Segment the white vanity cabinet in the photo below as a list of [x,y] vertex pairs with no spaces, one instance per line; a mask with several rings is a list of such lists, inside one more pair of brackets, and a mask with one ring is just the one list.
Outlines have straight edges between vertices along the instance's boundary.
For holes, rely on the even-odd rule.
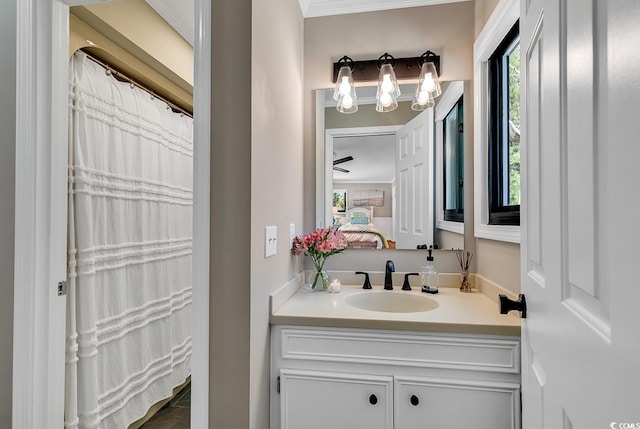
[[283,419],[282,427],[308,429],[389,429],[393,428],[393,378],[386,376],[360,375],[340,373],[281,369],[280,374],[280,393]]
[[412,429],[460,427],[473,427],[481,429],[520,429],[520,342],[518,337],[341,328],[328,328],[274,325],[272,329],[271,392],[271,429],[384,429]]
[[507,429],[519,427],[519,386],[513,383],[477,382],[452,379],[427,379],[396,377],[394,389],[394,429],[415,429],[427,427],[440,428],[458,427],[467,428]]

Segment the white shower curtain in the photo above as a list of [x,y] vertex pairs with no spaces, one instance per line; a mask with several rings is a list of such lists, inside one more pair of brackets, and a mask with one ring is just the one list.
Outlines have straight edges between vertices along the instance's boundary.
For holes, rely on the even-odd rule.
[[192,119],[169,110],[165,103],[140,90],[106,75],[106,70],[79,52],[72,57],[69,164],[68,290],[66,362],[65,428],[121,429],[145,415],[150,405],[170,395],[174,387],[184,382],[190,373],[191,339],[190,327],[192,228]]

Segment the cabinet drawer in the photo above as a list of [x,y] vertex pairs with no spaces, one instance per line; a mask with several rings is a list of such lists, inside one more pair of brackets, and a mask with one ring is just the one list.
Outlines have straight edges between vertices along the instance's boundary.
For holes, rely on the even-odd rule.
[[429,427],[438,428],[460,427],[465,428],[520,429],[520,389],[518,384],[511,383],[485,382],[428,378],[414,378],[396,377],[394,388],[394,429],[416,429],[425,427],[425,422],[429,422]]
[[281,429],[393,429],[393,378],[384,376],[364,375],[355,375],[339,373],[282,369],[280,373],[281,381],[281,394],[280,403]]
[[291,359],[403,366],[468,370],[507,373],[520,373],[520,340],[476,336],[446,335],[364,330],[302,329],[283,327],[280,332],[281,348],[279,352],[282,359]]

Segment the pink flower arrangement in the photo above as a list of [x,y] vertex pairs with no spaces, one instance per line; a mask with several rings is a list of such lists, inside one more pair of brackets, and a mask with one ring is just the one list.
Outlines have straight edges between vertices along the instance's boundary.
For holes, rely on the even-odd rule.
[[317,281],[321,278],[323,282],[323,289],[328,288],[328,278],[322,274],[324,265],[328,257],[334,254],[339,253],[347,248],[347,239],[342,231],[334,230],[332,226],[327,228],[317,228],[314,232],[301,236],[296,236],[292,243],[292,253],[295,255],[304,254],[310,256],[314,264],[316,271],[315,277],[311,287],[315,288]]

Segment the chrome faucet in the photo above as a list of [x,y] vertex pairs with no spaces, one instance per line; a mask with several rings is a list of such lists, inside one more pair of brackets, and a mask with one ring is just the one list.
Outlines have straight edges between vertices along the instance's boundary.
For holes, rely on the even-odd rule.
[[391,290],[393,289],[392,280],[392,272],[396,271],[395,270],[395,267],[393,261],[389,260],[386,261],[385,272],[384,289],[387,290]]

